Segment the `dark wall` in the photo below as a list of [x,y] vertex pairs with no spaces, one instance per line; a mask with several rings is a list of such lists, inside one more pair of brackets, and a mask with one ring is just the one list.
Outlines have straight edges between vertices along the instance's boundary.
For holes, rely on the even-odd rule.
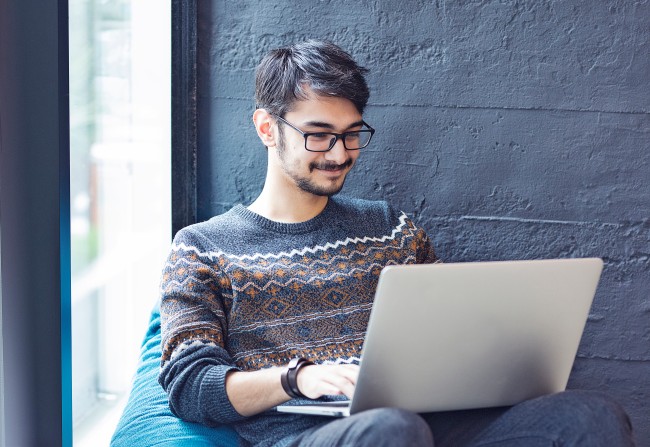
[[606,265],[573,372],[569,387],[607,390],[620,399],[632,415],[640,446],[650,446],[650,191],[650,3],[645,1],[472,1],[466,2],[377,0],[373,1],[239,2],[199,1],[198,96],[198,219],[221,213],[237,203],[249,204],[261,190],[265,173],[265,152],[252,127],[254,67],[264,53],[272,47],[308,38],[326,38],[342,46],[372,71],[368,78],[373,92],[365,118],[378,131],[371,147],[364,152],[343,193],[373,199],[386,199],[411,215],[430,232],[440,256],[448,262],[461,261],[601,256]]
[[7,446],[71,446],[72,439],[69,319],[70,281],[69,270],[69,157],[67,1],[42,2],[19,0],[4,1],[0,2],[0,194],[2,293],[3,394],[0,398],[4,403],[4,433],[0,433],[0,443]]

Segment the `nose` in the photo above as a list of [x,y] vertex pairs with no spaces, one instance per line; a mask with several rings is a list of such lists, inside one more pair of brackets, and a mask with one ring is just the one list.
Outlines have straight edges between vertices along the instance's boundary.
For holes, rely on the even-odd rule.
[[344,146],[342,138],[338,138],[333,147],[327,152],[325,152],[325,158],[329,161],[339,164],[343,164],[347,160],[349,156]]

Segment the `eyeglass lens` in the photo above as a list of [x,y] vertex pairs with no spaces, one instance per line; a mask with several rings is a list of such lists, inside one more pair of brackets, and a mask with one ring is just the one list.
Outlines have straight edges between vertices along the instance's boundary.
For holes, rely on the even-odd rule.
[[[336,142],[337,136],[327,133],[307,134],[306,141],[306,149],[313,151],[327,151],[331,149]],[[368,145],[372,134],[370,131],[364,130],[344,133],[340,138],[343,139],[345,148],[349,150],[353,150],[362,148]]]

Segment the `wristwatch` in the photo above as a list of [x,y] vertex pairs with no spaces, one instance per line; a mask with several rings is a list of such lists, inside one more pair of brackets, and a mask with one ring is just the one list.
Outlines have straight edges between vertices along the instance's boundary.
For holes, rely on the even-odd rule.
[[305,398],[307,397],[299,390],[297,382],[297,374],[302,367],[315,364],[314,363],[304,358],[300,357],[301,358],[295,358],[290,361],[287,367],[283,371],[281,375],[281,384],[285,392],[292,398]]

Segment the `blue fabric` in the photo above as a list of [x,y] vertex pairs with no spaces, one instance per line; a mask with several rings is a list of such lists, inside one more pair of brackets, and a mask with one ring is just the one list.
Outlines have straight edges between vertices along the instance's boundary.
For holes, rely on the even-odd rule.
[[197,447],[218,446],[226,447],[239,445],[238,437],[235,431],[225,426],[213,428],[183,421],[172,414],[169,407],[167,396],[157,380],[160,366],[161,350],[160,315],[157,307],[152,311],[149,327],[142,344],[140,359],[129,398],[111,442],[111,447],[129,447],[154,446],[158,447],[187,446]]

